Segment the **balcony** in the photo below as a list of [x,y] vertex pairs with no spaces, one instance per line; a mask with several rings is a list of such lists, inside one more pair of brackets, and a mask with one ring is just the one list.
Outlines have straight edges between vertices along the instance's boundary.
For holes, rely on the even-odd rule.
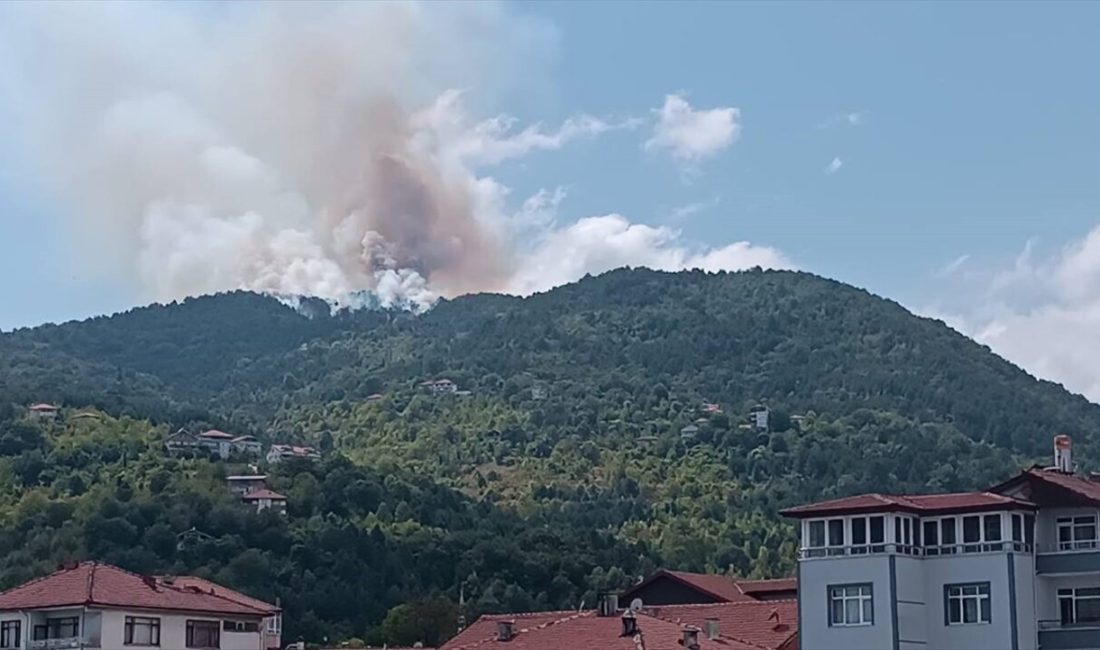
[[1094,541],[1080,541],[1069,543],[1062,543],[1054,545],[1042,545],[1037,549],[1036,562],[1036,573],[1041,574],[1067,574],[1100,572],[1100,546]]
[[[919,546],[891,543],[879,543],[866,545],[800,548],[800,560],[845,557],[858,557],[870,555],[903,555],[921,557],[947,557],[964,554],[993,553],[1007,552],[1032,554],[1033,545],[1023,542],[1004,541],[1000,542],[973,543],[933,546]],[[1095,551],[1100,557],[1100,549]]]
[[1039,620],[1039,646],[1045,650],[1084,650],[1100,647],[1100,624],[1095,623],[1081,624],[1064,624],[1056,620],[1051,621]]
[[28,650],[60,650],[64,649],[99,648],[98,640],[94,640],[89,637],[70,637],[68,638],[57,638],[34,640],[28,642]]

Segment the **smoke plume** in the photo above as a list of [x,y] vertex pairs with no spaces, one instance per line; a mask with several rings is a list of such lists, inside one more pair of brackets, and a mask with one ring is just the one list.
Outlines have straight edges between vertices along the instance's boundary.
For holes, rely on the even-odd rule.
[[[552,29],[511,15],[498,5],[353,3],[349,4],[11,4],[0,9],[0,92],[13,100],[0,112],[27,163],[27,182],[55,202],[82,257],[101,271],[135,278],[151,299],[164,300],[234,288],[321,297],[337,304],[352,304],[361,291],[374,292],[383,305],[428,306],[434,299],[476,291],[531,292],[602,266],[601,242],[571,240],[591,234],[616,238],[614,262],[680,266],[733,248],[698,255],[678,248],[672,231],[629,225],[621,216],[590,217],[586,227],[555,228],[553,212],[562,195],[541,193],[513,214],[506,209],[508,189],[480,170],[535,150],[556,150],[572,140],[638,125],[579,114],[553,129],[537,125],[521,128],[504,115],[476,122],[467,116],[465,87],[483,97],[532,80],[553,43]],[[785,260],[771,249],[752,248],[751,262],[781,267]],[[546,271],[558,259],[546,247],[582,249],[583,256]],[[647,248],[636,255],[628,248],[633,242]],[[530,257],[540,270],[524,267]]]

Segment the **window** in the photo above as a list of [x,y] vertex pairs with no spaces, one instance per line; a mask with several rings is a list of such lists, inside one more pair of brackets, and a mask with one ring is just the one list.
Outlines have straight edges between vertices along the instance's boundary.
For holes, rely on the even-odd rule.
[[957,528],[956,518],[953,517],[940,520],[940,530],[941,536],[940,541],[941,547],[941,554],[953,554],[957,552],[957,543],[956,526]]
[[273,635],[278,635],[281,631],[281,615],[276,615],[266,619],[267,627],[267,633]]
[[975,583],[973,584],[958,584],[945,586],[945,624],[950,625],[985,624],[991,623],[990,583]]
[[5,621],[0,624],[0,648],[19,648],[21,643],[21,622],[17,620],[15,621]]
[[855,517],[851,519],[852,554],[866,554],[868,551],[867,546],[867,518],[863,517]]
[[1100,622],[1100,588],[1091,587],[1089,588],[1072,588],[1058,589],[1057,594],[1059,605],[1061,624],[1088,623]]
[[1097,524],[1095,515],[1087,515],[1083,516],[1061,517],[1057,519],[1059,550],[1093,549],[1097,547]]
[[[843,547],[845,543],[844,526],[844,519],[833,519],[828,521],[828,531],[829,535],[828,546],[833,547]],[[829,554],[843,554],[843,549],[831,550]]]
[[259,624],[255,622],[235,621],[227,620],[223,622],[223,627],[224,631],[233,632],[257,632],[259,629]]
[[824,547],[826,538],[825,529],[825,521],[821,520],[809,522],[809,541],[808,546],[814,548]]
[[814,520],[809,522],[808,529],[808,549],[806,555],[810,557],[819,557],[827,555],[844,555],[845,535],[845,519],[831,519],[829,520]]
[[968,544],[980,542],[981,532],[981,519],[977,516],[967,516],[962,518],[963,526],[963,543],[968,545],[963,547],[965,552],[976,552],[980,550],[980,546]]
[[152,646],[160,646],[160,619],[152,617],[135,617],[127,616],[125,620],[124,641],[125,645]]
[[220,624],[216,621],[188,620],[186,623],[186,647],[191,648],[202,648],[204,649],[220,647]]
[[64,617],[62,618],[48,618],[45,624],[35,625],[33,631],[34,640],[64,639],[73,638],[78,636],[79,623],[79,617]]
[[938,555],[940,550],[939,547],[939,521],[932,520],[923,522],[923,539],[926,555]]
[[871,584],[855,584],[847,585],[830,586],[828,590],[829,594],[829,626],[850,626],[869,625],[873,624],[873,607],[872,588]]
[[873,545],[877,544],[880,546],[872,546],[872,552],[882,552],[886,549],[882,545],[885,541],[885,518],[882,516],[874,516],[869,519],[870,527],[870,541]]
[[984,539],[987,543],[982,550],[1001,550],[1004,545],[997,543],[993,545],[988,542],[1000,542],[1002,538],[1001,533],[1001,514],[992,514],[990,515],[984,515],[983,522]]
[[1035,515],[1024,515],[1024,542],[1029,545],[1034,545],[1034,531]]

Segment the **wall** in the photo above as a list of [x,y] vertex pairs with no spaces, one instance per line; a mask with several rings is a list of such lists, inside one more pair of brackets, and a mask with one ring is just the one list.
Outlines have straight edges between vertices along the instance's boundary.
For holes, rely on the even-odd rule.
[[914,647],[923,648],[927,643],[927,617],[931,614],[927,604],[923,562],[919,557],[905,556],[897,556],[895,560],[895,582],[897,621],[898,628],[897,635],[899,647],[903,650]]
[[[802,650],[883,650],[895,647],[894,615],[891,594],[891,556],[845,557],[803,560],[799,565],[799,578],[800,644]],[[849,584],[853,583],[871,583],[873,592],[874,624],[869,626],[851,627],[830,627],[828,623],[828,585]]]
[[[927,604],[928,644],[930,648],[1001,648],[1008,650],[1035,646],[1031,645],[1020,646],[1013,636],[1013,607],[1016,606],[1017,636],[1019,628],[1019,602],[1013,594],[1031,586],[1026,581],[1035,574],[1024,574],[1014,587],[1015,592],[1010,588],[1009,563],[1014,557],[1011,553],[998,552],[992,553],[929,557],[923,560]],[[944,612],[945,602],[944,585],[971,582],[990,582],[991,624],[946,625]]]
[[1097,508],[1044,508],[1039,511],[1036,521],[1036,542],[1039,552],[1055,552],[1057,548],[1057,518],[1061,517],[1079,515],[1098,515]]
[[[184,650],[186,646],[186,621],[191,620],[207,620],[214,621],[222,628],[222,619],[199,614],[169,614],[158,612],[150,612],[107,610],[102,612],[102,650],[127,650],[124,641],[125,619],[128,615],[158,617],[161,623],[161,639],[160,650]],[[226,650],[262,650],[261,633],[235,633],[221,630],[221,649]]]
[[641,598],[645,605],[702,604],[720,602],[718,600],[670,578],[661,576],[640,589],[625,593],[620,600],[620,607],[628,606],[633,598]]

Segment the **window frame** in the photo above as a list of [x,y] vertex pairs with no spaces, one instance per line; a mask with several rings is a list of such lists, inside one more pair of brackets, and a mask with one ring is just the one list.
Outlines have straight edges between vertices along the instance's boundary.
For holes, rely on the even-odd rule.
[[[1056,537],[1059,551],[1092,550],[1100,548],[1100,520],[1095,513],[1092,514],[1079,514],[1056,517]],[[1078,528],[1089,527],[1091,525],[1093,537],[1077,539]],[[1064,530],[1069,532],[1069,540],[1063,540],[1061,536]],[[1087,521],[1078,520],[1091,520],[1091,524]]]
[[[185,627],[185,647],[203,650],[215,650],[220,648],[221,632],[222,625],[220,620],[202,619],[187,619]],[[213,645],[199,645],[195,639],[195,633],[197,629],[205,629],[213,634]]]
[[[984,582],[954,583],[944,585],[944,625],[950,627],[984,625],[990,625],[992,621],[992,609],[991,582]],[[977,621],[966,621],[966,608],[965,603],[970,600],[976,601]],[[952,621],[951,614],[951,602],[958,600],[959,621]],[[976,593],[970,594],[965,593],[965,589],[976,589]],[[982,620],[983,614],[988,614],[988,620]],[[952,595],[952,590],[960,590],[957,595]],[[983,601],[986,606],[983,611]]]
[[[1079,621],[1077,602],[1083,600],[1092,601],[1096,601],[1100,600],[1100,588],[1094,587],[1071,587],[1067,588],[1059,588],[1056,592],[1056,597],[1058,605],[1059,619],[1062,625],[1095,624],[1100,622],[1100,613],[1096,618],[1083,621]],[[1064,600],[1069,600],[1071,605],[1070,612],[1071,616],[1069,621],[1064,620],[1062,608]],[[1082,596],[1078,596],[1077,592],[1081,590],[1097,591],[1097,594],[1090,594]]]
[[[874,587],[872,582],[832,584],[826,586],[827,606],[827,619],[829,627],[866,627],[874,625]],[[838,621],[834,620],[834,611],[833,606],[836,599],[843,603],[842,608],[847,619],[847,602],[852,601],[857,601],[860,621],[856,622]],[[870,620],[864,620],[864,602],[870,603]],[[852,596],[847,595],[846,591],[853,588],[859,589],[860,593]],[[843,590],[839,598],[834,596],[834,590]],[[865,587],[867,591],[866,596],[861,592]]]
[[[124,645],[136,647],[159,647],[161,643],[161,619],[157,617],[133,616],[126,616],[124,622]],[[139,643],[134,641],[135,626],[149,626],[151,639],[149,643]]]
[[[80,616],[67,616],[65,617],[57,617],[47,618],[43,624],[34,625],[32,631],[32,641],[41,641],[45,640],[78,638],[81,634],[80,623]],[[74,633],[68,636],[61,636],[61,630],[63,626],[67,628],[71,627]],[[40,630],[43,635],[39,636]]]
[[[22,637],[21,633],[22,631],[21,620],[16,619],[12,620],[0,621],[0,648],[7,650],[16,650],[21,647]],[[14,639],[9,638],[14,628]]]

